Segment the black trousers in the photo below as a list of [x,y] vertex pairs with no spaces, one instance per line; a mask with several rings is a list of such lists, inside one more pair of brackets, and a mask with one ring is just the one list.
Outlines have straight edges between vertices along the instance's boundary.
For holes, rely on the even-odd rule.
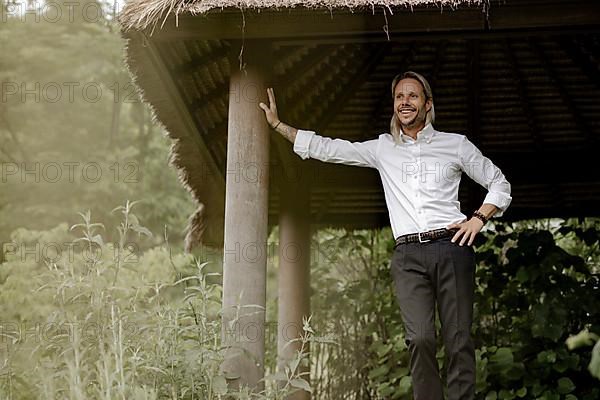
[[475,380],[475,355],[471,332],[475,276],[475,255],[472,246],[451,243],[450,237],[428,242],[401,244],[395,248],[391,262],[391,272],[394,282],[396,297],[399,304],[406,333],[406,342],[409,351],[414,400],[440,400],[444,399],[441,379],[439,373],[436,355],[435,306],[436,301],[441,324],[447,365],[447,395],[449,400],[474,400]]

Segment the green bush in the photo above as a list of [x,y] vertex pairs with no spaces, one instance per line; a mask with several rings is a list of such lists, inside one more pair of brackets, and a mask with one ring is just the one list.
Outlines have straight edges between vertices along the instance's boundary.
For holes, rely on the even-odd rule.
[[[488,399],[532,398],[537,399],[596,399],[600,394],[597,384],[586,371],[589,360],[588,355],[581,352],[569,352],[564,342],[570,334],[586,327],[598,328],[599,318],[598,309],[594,306],[597,289],[597,272],[598,250],[597,241],[585,241],[577,224],[568,221],[559,228],[549,230],[538,227],[498,226],[498,232],[484,235],[485,241],[478,247],[478,260],[476,304],[476,323],[474,332],[478,349],[478,393]],[[590,253],[587,259],[575,254],[585,254]],[[578,252],[571,254],[566,250],[570,248]],[[592,226],[585,231],[596,229]]]
[[[480,233],[477,242],[476,296],[473,331],[476,347],[477,373],[476,398],[481,399],[596,399],[600,397],[597,381],[587,371],[591,355],[584,350],[568,351],[565,341],[570,334],[587,328],[598,333],[600,321],[597,301],[600,254],[597,230],[598,221],[590,219],[583,221],[569,220],[553,225],[527,221],[510,224],[496,223],[495,229]],[[393,294],[389,265],[393,244],[389,229],[377,232],[367,231],[346,232],[338,230],[321,232],[313,246],[322,249],[335,249],[320,257],[313,269],[313,292],[323,294],[313,300],[314,319],[325,326],[321,329],[331,333],[342,346],[322,350],[317,347],[313,353],[315,391],[321,394],[318,399],[354,398],[359,399],[412,399],[408,357],[404,342],[403,326]],[[438,361],[442,377],[445,381],[444,356],[442,338],[438,335]]]

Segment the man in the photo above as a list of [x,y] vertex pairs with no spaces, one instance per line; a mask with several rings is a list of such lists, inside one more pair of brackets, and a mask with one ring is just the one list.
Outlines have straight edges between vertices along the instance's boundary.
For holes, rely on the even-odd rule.
[[[313,158],[328,162],[375,168],[380,172],[392,229],[396,242],[391,262],[391,271],[406,333],[406,342],[409,351],[414,400],[443,400],[443,390],[436,359],[435,304],[436,300],[441,323],[444,346],[446,350],[448,398],[454,400],[474,399],[475,375],[475,356],[471,333],[475,276],[473,241],[489,218],[502,215],[511,202],[511,187],[501,171],[463,135],[437,131],[432,127],[435,117],[433,95],[428,82],[420,74],[409,71],[395,77],[392,82],[393,114],[390,126],[391,134],[383,133],[376,139],[360,142],[356,142],[319,136],[313,131],[299,130],[279,121],[272,88],[267,89],[270,105],[260,104],[270,125],[294,144],[293,150],[304,159]],[[471,178],[488,190],[482,205],[469,219],[461,212],[458,197],[459,183],[463,170]]]

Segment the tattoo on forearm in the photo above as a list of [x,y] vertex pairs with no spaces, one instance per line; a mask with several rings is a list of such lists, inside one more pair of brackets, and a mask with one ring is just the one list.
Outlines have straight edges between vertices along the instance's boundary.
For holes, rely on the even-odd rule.
[[277,127],[276,131],[286,138],[288,140],[293,143],[294,143],[297,132],[297,129],[288,125],[283,122],[281,122]]

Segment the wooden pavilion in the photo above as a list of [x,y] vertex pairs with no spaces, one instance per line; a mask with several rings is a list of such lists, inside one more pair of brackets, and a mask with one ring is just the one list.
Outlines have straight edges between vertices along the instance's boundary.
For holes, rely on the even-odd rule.
[[[127,62],[136,83],[173,140],[170,160],[199,206],[188,227],[186,247],[200,243],[224,249],[223,282],[224,328],[233,320],[239,299],[242,306],[236,335],[223,331],[223,338],[246,352],[230,353],[224,367],[234,384],[245,383],[260,388],[263,374],[266,251],[262,251],[270,227],[280,225],[279,304],[279,347],[281,363],[292,356],[295,347],[287,346],[289,327],[301,327],[301,317],[308,314],[310,230],[320,227],[378,228],[390,223],[379,177],[376,170],[299,159],[290,143],[271,131],[257,102],[266,101],[265,87],[274,87],[281,119],[293,126],[353,141],[365,141],[389,130],[392,103],[389,85],[396,72],[415,70],[427,76],[434,91],[437,130],[464,133],[501,168],[512,185],[513,203],[503,219],[599,215],[600,179],[594,158],[600,147],[600,4],[594,0],[371,0],[246,0],[129,0],[120,17],[123,35],[127,40]],[[465,213],[480,206],[485,190],[465,177],[459,199]],[[300,250],[291,257],[290,249]]]

